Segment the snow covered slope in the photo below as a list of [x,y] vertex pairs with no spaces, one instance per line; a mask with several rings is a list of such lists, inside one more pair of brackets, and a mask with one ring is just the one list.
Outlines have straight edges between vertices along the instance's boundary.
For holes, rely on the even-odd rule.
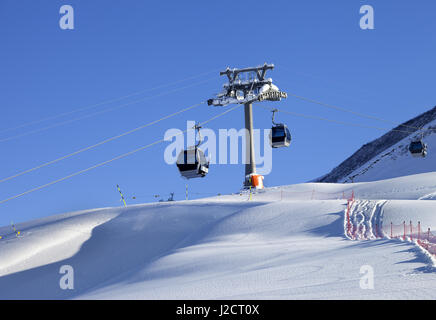
[[[379,220],[421,220],[429,227],[436,228],[436,202],[416,199],[432,197],[436,190],[436,172],[376,182],[351,184],[310,183],[269,189],[253,196],[250,202],[248,194],[223,196],[200,200],[140,205],[123,208],[105,208],[66,214],[17,225],[22,234],[17,238],[9,226],[0,228],[0,234],[5,236],[0,242],[0,299],[25,298],[52,299],[56,298],[141,299],[336,299],[384,298],[399,299],[436,299],[436,277],[430,259],[412,243],[397,240],[351,241],[344,234],[344,213],[347,201],[340,198],[353,190],[358,199],[389,199],[378,212]],[[59,288],[60,268],[63,264],[74,267],[74,290],[63,290]],[[373,290],[360,288],[360,268],[365,265],[373,266],[375,279]]]
[[[425,144],[427,142],[429,151],[427,157],[423,158],[415,158],[411,156],[408,150],[408,147],[411,140],[407,138],[401,141],[379,155],[369,161],[340,180],[340,182],[361,181],[372,181],[400,176],[427,172],[436,171],[436,134],[429,134],[424,137]],[[436,121],[429,124],[432,128],[436,128]]]
[[[319,182],[345,182],[372,181],[420,173],[436,171],[436,107],[427,112],[395,128],[381,137],[363,146],[351,156],[326,175],[318,179]],[[409,154],[408,147],[412,139],[421,138],[421,134],[415,130],[422,127],[424,129],[434,129],[424,133],[424,142],[428,144],[428,157],[424,158],[414,158]]]

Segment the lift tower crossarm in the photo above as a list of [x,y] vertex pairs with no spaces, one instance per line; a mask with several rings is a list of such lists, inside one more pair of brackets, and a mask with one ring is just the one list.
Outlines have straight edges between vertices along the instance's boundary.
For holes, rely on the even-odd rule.
[[[223,85],[224,91],[220,93],[214,98],[208,100],[208,105],[221,106],[225,106],[231,104],[243,104],[266,100],[273,101],[277,101],[287,97],[286,93],[279,91],[277,87],[272,84],[272,78],[266,78],[266,71],[274,68],[274,64],[265,64],[262,66],[238,69],[235,68],[231,69],[228,66],[226,70],[220,72],[220,75],[226,75],[229,81],[229,82]],[[244,73],[254,73],[255,77],[247,77],[246,79],[242,79],[238,76]]]
[[228,78],[230,83],[234,82],[236,78],[239,73],[252,72],[256,72],[257,77],[259,81],[263,81],[265,79],[266,71],[274,69],[274,64],[269,64],[269,65],[265,63],[263,66],[254,67],[238,69],[235,68],[233,69],[228,68],[224,71],[220,71],[220,76],[225,75],[227,75]]

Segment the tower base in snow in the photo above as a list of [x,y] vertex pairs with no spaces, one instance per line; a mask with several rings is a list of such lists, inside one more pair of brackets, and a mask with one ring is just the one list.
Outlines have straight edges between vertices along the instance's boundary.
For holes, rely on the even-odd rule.
[[263,189],[264,187],[264,186],[263,182],[264,178],[262,175],[256,174],[250,174],[245,177],[244,185],[244,189],[254,188],[257,189]]

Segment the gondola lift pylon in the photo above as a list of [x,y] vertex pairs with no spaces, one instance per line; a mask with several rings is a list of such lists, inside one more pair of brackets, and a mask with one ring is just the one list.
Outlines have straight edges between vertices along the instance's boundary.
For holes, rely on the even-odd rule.
[[[208,105],[219,106],[225,106],[231,104],[244,104],[244,108],[246,135],[246,146],[245,173],[243,188],[247,189],[253,187],[260,190],[264,187],[263,182],[263,176],[256,173],[253,131],[253,118],[252,105],[254,102],[269,101],[279,101],[283,98],[287,98],[287,94],[279,90],[272,82],[272,78],[266,78],[266,71],[274,69],[274,64],[265,64],[262,66],[239,69],[232,69],[228,68],[220,73],[220,76],[226,75],[228,79],[228,83],[224,84],[223,88],[224,90],[213,98],[208,100]],[[246,75],[245,79],[240,75]]]

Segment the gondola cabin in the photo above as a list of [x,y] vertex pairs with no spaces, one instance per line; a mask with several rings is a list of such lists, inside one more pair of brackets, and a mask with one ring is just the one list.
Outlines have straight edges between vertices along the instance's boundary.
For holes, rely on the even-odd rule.
[[270,144],[272,148],[289,147],[291,140],[291,135],[289,130],[286,125],[282,124],[276,124],[271,128],[270,139]]
[[412,156],[415,157],[426,157],[427,153],[427,145],[420,140],[416,141],[412,141],[409,146],[409,150]]
[[206,158],[203,151],[196,147],[181,151],[177,159],[176,163],[180,173],[184,178],[189,179],[201,177],[205,177],[207,175],[209,168],[209,162]]

